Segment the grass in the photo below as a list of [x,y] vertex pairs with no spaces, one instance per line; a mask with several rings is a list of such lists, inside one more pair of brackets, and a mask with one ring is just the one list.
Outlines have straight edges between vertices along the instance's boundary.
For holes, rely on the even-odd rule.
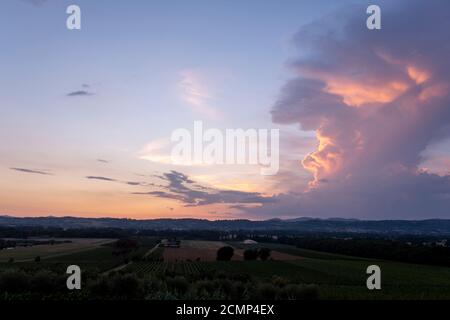
[[18,262],[24,262],[33,261],[38,256],[42,259],[46,259],[80,252],[99,247],[112,241],[107,239],[71,239],[72,242],[49,245],[37,245],[29,247],[18,247],[11,249],[0,250],[0,262],[7,262],[11,258]]
[[331,253],[315,251],[306,249],[299,248],[289,245],[280,244],[272,243],[261,243],[250,245],[243,244],[242,242],[229,242],[229,246],[230,245],[237,249],[265,248],[269,248],[273,251],[276,251],[296,256],[303,257],[320,259],[329,260],[337,260],[335,259],[344,260],[368,260],[364,258],[354,257],[343,255]]
[[181,261],[195,260],[208,261],[215,261],[216,259],[218,249],[226,245],[225,243],[218,241],[208,241],[186,240],[182,240],[179,248],[164,248],[164,254],[163,252],[164,261],[172,262]]
[[0,270],[13,269],[18,269],[33,272],[43,269],[47,269],[64,275],[66,270],[69,265],[78,265],[84,271],[104,271],[113,268],[122,263],[123,259],[124,258],[113,255],[113,248],[109,246],[103,246],[88,250],[56,256],[38,262],[30,261],[26,261],[10,263],[0,263]]
[[113,254],[113,248],[109,246],[105,246],[103,247],[97,248],[90,250],[52,258],[46,260],[45,262],[50,263],[62,264],[66,266],[73,264],[79,265],[83,269],[97,269],[100,271],[104,271],[115,267],[119,265],[123,262],[123,257],[119,256]]
[[127,255],[115,255],[113,246],[108,242],[103,242],[101,246],[99,242],[95,242],[93,246],[77,250],[70,250],[67,252],[59,252],[59,254],[45,255],[41,255],[43,250],[39,246],[29,247],[29,249],[34,249],[33,257],[40,255],[42,260],[39,262],[34,262],[34,258],[27,260],[19,260],[15,259],[13,263],[4,262],[0,264],[0,270],[11,269],[21,269],[29,271],[36,271],[40,269],[48,269],[60,273],[65,273],[66,267],[73,264],[80,266],[83,271],[94,271],[103,272],[111,269],[123,264],[125,258],[131,259],[134,256],[143,256],[149,250],[149,246],[154,242],[150,242]]
[[[229,272],[249,274],[267,283],[275,274],[291,282],[314,284],[318,284],[322,299],[450,299],[450,268],[429,266],[384,261],[368,260],[350,260],[305,258],[294,261],[240,261],[217,263],[211,267]],[[366,267],[372,264],[380,265],[382,275],[382,290],[369,291],[366,287]]]
[[190,240],[182,240],[181,243],[181,248],[192,248],[199,249],[216,250],[222,247],[227,245],[226,243],[218,241],[210,241]]

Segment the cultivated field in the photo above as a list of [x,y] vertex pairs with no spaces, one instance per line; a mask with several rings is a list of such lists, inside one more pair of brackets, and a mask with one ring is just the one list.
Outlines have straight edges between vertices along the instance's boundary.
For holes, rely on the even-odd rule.
[[61,243],[50,245],[51,244],[40,245],[36,245],[28,247],[17,247],[9,249],[0,250],[0,262],[7,262],[12,258],[16,262],[22,262],[33,261],[38,256],[42,259],[52,258],[93,249],[97,248],[115,240],[107,239],[58,239],[58,241],[70,240],[70,243]]
[[[238,242],[230,243],[207,241],[182,241],[181,248],[164,248],[164,262],[139,262],[131,264],[125,271],[136,272],[142,274],[167,274],[178,275],[187,277],[224,272],[238,276],[250,276],[264,283],[271,283],[275,277],[290,283],[314,284],[318,286],[321,299],[450,299],[450,269],[443,267],[419,265],[361,258],[302,249],[287,245],[271,244],[244,245]],[[369,291],[366,287],[366,267],[373,264],[380,265],[382,272],[382,290]],[[245,248],[260,248],[265,247],[271,249],[271,261],[244,261],[242,255]],[[232,261],[215,261],[217,249],[225,245],[232,245],[235,249],[235,255]],[[196,261],[199,256],[200,260]]]
[[[208,241],[186,240],[182,240],[180,248],[164,248],[163,258],[165,262],[188,261],[215,261],[217,256],[217,250],[222,247],[227,246],[231,246],[235,249],[232,261],[240,261],[244,260],[243,255],[245,249],[256,248],[258,246],[246,245],[240,245],[240,243],[227,243],[219,241]],[[293,255],[288,253],[272,250],[271,255],[272,259],[285,261],[296,260],[302,258],[297,255]]]
[[[205,241],[183,240],[179,248],[164,248],[163,258],[165,262],[188,261],[215,261],[217,256],[217,250],[222,247],[227,245],[226,243],[218,241]],[[242,260],[242,256],[237,256],[233,258]]]

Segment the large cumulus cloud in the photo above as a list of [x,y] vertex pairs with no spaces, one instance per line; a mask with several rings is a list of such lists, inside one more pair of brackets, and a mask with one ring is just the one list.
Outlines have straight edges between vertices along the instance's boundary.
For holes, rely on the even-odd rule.
[[365,27],[365,5],[356,5],[303,27],[293,38],[299,54],[289,63],[296,76],[285,84],[272,110],[273,122],[281,124],[297,124],[304,130],[315,130],[318,142],[317,148],[298,164],[313,175],[308,189],[301,193],[280,195],[277,201],[256,209],[249,209],[251,213],[265,213],[272,215],[348,216],[366,218],[405,218],[450,217],[450,178],[425,171],[420,166],[422,153],[430,144],[450,136],[450,20],[450,1],[409,1],[382,2],[382,29],[374,31]]

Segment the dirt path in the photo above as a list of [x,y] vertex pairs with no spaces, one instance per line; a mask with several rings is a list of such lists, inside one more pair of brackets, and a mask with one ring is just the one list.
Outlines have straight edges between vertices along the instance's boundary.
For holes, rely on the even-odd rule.
[[145,258],[147,257],[158,248],[160,243],[157,243],[157,244],[146,252],[143,257]]
[[[133,263],[133,261],[130,261],[130,262],[123,264],[111,269],[106,271],[101,274],[106,275],[112,272],[117,271],[123,270],[125,268]],[[155,246],[150,249],[144,254],[143,258],[145,258],[158,248],[159,244],[158,242]]]

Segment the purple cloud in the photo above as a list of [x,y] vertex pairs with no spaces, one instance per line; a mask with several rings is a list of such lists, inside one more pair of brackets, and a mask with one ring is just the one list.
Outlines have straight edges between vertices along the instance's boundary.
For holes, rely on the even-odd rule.
[[249,192],[230,190],[222,190],[203,186],[198,184],[186,175],[176,171],[171,171],[158,177],[168,183],[164,186],[158,186],[165,190],[163,191],[134,192],[135,195],[148,195],[156,197],[172,199],[177,200],[185,204],[185,206],[198,206],[221,203],[228,204],[240,204],[244,203],[249,204],[258,204],[276,201],[271,197],[267,197],[257,192]]
[[375,31],[367,29],[361,12],[366,12],[363,4],[335,15],[339,20],[325,18],[303,27],[292,40],[298,49],[298,55],[288,63],[296,75],[284,85],[271,113],[273,121],[279,124],[299,124],[303,130],[315,130],[319,146],[298,164],[298,170],[306,169],[313,175],[308,188],[299,194],[288,193],[275,196],[276,201],[245,210],[253,214],[296,216],[339,216],[369,218],[405,218],[450,217],[450,178],[425,171],[421,166],[421,154],[430,144],[450,137],[450,23],[450,1],[398,1],[382,4],[382,29]]

